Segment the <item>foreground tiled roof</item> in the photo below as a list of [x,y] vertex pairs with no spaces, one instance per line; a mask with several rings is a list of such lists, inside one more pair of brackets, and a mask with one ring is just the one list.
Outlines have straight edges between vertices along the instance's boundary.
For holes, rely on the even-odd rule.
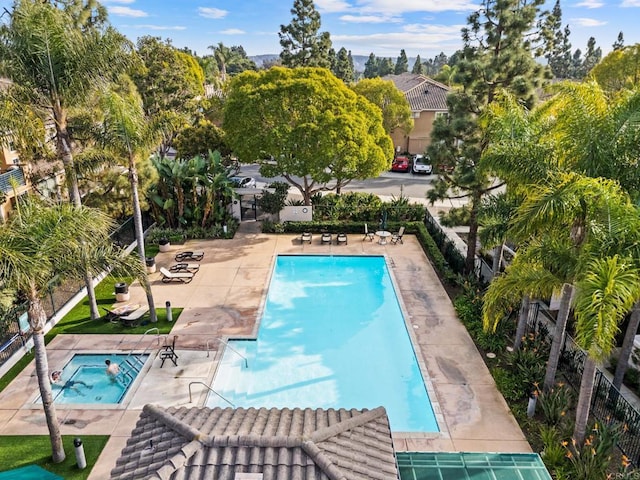
[[425,76],[411,73],[405,73],[398,75],[387,75],[382,79],[393,81],[396,87],[404,93],[411,107],[411,111],[422,111],[426,110],[443,111],[447,110],[446,98],[450,91],[449,87],[433,80]]
[[370,410],[299,409],[185,408],[164,408],[152,405],[146,405],[111,475],[112,479],[177,479],[237,480],[243,477],[239,473],[262,473],[262,480],[397,480],[398,475],[388,418],[383,407]]

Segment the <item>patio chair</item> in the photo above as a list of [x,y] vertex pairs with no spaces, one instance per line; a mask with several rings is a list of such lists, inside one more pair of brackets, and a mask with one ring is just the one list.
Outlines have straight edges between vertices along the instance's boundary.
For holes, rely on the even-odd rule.
[[169,271],[174,273],[177,272],[186,272],[197,273],[201,265],[197,263],[177,263],[170,266]]
[[175,346],[177,335],[174,335],[172,343],[163,345],[162,350],[160,354],[161,363],[160,368],[162,368],[164,364],[165,360],[169,359],[173,362],[176,367],[177,365],[177,361],[178,357],[175,351]]
[[321,238],[321,244],[331,244],[332,242],[332,235],[331,233],[323,232]]
[[364,234],[363,241],[367,239],[372,242],[374,240],[374,236],[375,236],[374,232],[369,232],[367,223],[365,223],[364,226]]
[[169,283],[173,281],[176,281],[184,283],[190,283],[194,277],[194,273],[190,272],[171,272],[165,268],[161,267],[159,272],[163,275],[162,282],[165,283]]
[[132,327],[136,326],[139,320],[145,315],[148,310],[148,306],[141,306],[136,310],[127,315],[121,316],[120,315],[119,319],[123,326],[128,327]]
[[399,241],[402,245],[404,243],[403,242],[402,238],[404,234],[405,228],[403,225],[399,230],[398,233],[392,235],[390,242],[393,244],[397,244]]
[[176,254],[175,259],[178,262],[182,262],[191,260],[194,261],[198,261],[202,259],[205,253],[201,251],[183,251]]
[[336,239],[336,244],[338,245],[343,244],[347,245],[348,243],[348,239],[346,234],[344,233],[338,233]]
[[301,234],[300,241],[301,243],[308,242],[310,245],[312,242],[312,234],[309,232],[304,232]]

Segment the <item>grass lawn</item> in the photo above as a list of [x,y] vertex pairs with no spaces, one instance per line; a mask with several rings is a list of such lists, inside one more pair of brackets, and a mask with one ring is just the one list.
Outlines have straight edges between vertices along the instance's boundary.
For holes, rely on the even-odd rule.
[[[86,298],[78,304],[47,334],[47,341],[51,340],[55,335],[63,333],[72,334],[140,334],[153,327],[159,328],[160,334],[169,334],[174,324],[166,321],[166,309],[162,307],[156,309],[158,319],[157,323],[150,323],[148,312],[144,315],[136,327],[125,327],[118,323],[107,322],[102,319],[91,321],[88,298]],[[115,301],[114,294],[114,283],[121,282],[131,283],[132,278],[116,278],[108,277],[95,287],[97,304],[102,314],[106,314],[103,308],[110,308]],[[177,320],[183,308],[172,308],[173,321]]]
[[87,478],[109,438],[105,435],[97,436],[82,436],[87,467],[82,470],[78,469],[74,451],[73,440],[75,436],[62,436],[66,455],[65,461],[59,464],[53,464],[51,460],[51,449],[49,436],[37,436],[0,436],[0,471],[4,471],[35,464],[67,480],[83,480]]

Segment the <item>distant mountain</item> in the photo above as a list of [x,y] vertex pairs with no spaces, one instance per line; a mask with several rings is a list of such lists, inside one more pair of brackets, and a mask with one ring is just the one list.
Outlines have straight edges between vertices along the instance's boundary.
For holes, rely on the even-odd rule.
[[[250,56],[249,58],[255,62],[258,67],[262,66],[264,62],[267,62],[276,60],[279,58],[279,54],[261,54],[263,55]],[[353,55],[352,58],[353,58],[354,66],[356,72],[364,72],[366,63],[369,57],[368,55]],[[408,58],[410,70],[415,62],[415,58]],[[395,65],[395,58],[391,57]],[[377,57],[380,58],[385,58],[383,57]]]

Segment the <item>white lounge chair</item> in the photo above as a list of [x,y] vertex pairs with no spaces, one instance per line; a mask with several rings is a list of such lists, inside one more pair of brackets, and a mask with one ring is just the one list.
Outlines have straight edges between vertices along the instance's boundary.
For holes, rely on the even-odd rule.
[[187,272],[196,273],[200,267],[200,263],[177,263],[170,266],[169,271],[173,273],[182,272]]
[[133,327],[141,317],[145,315],[148,310],[148,306],[142,306],[127,315],[121,316],[120,315],[119,319],[123,326]]
[[194,276],[194,273],[188,272],[171,272],[165,268],[161,267],[159,272],[163,275],[162,282],[167,283],[174,281],[178,281],[183,283],[187,283],[191,282]]
[[175,260],[178,262],[182,262],[191,260],[194,261],[198,261],[202,259],[204,255],[204,251],[182,251],[175,255]]

